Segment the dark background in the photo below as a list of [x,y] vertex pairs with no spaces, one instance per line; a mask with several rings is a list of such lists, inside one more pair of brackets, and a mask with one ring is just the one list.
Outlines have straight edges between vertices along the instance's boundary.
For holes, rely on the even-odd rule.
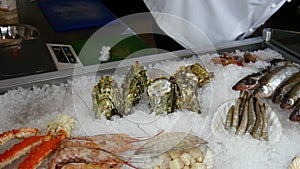
[[[17,0],[17,3],[20,23],[35,26],[40,32],[40,37],[36,40],[29,41],[22,44],[22,48],[12,50],[4,48],[0,49],[0,79],[4,79],[14,77],[46,72],[57,70],[48,51],[44,43],[60,43],[67,44],[70,42],[79,41],[83,41],[93,35],[93,33],[99,29],[99,27],[86,28],[86,29],[73,30],[64,32],[56,32],[39,7],[38,3],[44,0]],[[271,18],[254,33],[251,37],[262,36],[262,30],[267,27],[300,32],[300,0],[293,0],[290,2],[285,3],[283,7],[278,10]],[[126,16],[132,14],[143,12],[149,12],[148,8],[144,4],[143,0],[99,0],[118,17]],[[173,51],[183,49],[182,47],[169,37],[159,34],[139,34],[139,37],[152,48],[160,48],[169,51]],[[157,32],[160,30],[156,24],[150,13],[149,16],[145,22],[135,21],[144,26],[149,26]],[[87,13],[90,11],[81,11]],[[11,55],[10,52],[17,55]]]
[[[300,0],[292,0],[291,2],[287,2],[270,18],[258,29],[255,32],[251,37],[262,36],[262,30],[265,28],[275,28],[280,29],[300,32]],[[141,12],[148,12],[149,10],[145,5],[142,0],[132,0],[128,1],[114,0],[101,0],[101,2],[107,6],[113,13],[119,17],[125,16],[131,14]],[[163,37],[160,35],[153,35],[156,42],[157,47],[160,47],[169,50],[175,50],[183,48],[179,46],[167,37]],[[155,24],[154,27],[158,27]]]
[[261,32],[263,28],[269,27],[270,28],[274,28],[286,30],[295,31],[300,32],[300,1],[298,0],[293,0],[290,2],[286,2],[272,17],[267,20],[265,24],[260,27],[254,34],[253,36],[261,36]]
[[[260,35],[262,29],[266,27],[269,27],[281,29],[296,31],[300,31],[300,1],[298,0],[292,0],[291,2],[287,2],[263,25],[262,26],[256,33],[255,31],[255,36]],[[118,16],[123,16],[139,12],[144,12],[149,11],[145,5],[144,4],[142,0],[132,0],[128,1],[114,0],[101,0],[106,6]]]

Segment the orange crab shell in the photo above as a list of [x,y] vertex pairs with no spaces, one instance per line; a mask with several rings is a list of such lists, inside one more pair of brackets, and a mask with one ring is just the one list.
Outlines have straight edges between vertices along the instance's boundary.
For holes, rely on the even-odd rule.
[[31,136],[33,137],[26,138],[21,142],[17,144],[16,144],[10,149],[1,154],[0,155],[0,168],[4,167],[6,165],[10,164],[10,163],[24,154],[34,147],[39,144],[44,140],[46,136]]
[[[19,164],[18,168],[20,169],[24,169],[37,168],[48,155],[57,147],[58,147],[60,142],[66,137],[64,134],[61,134],[56,137],[45,140],[29,153],[29,155]],[[50,135],[49,137],[51,137]]]
[[10,140],[14,138],[27,138],[31,136],[37,135],[38,131],[38,129],[36,128],[21,128],[19,129],[12,129],[14,130],[3,132],[5,133],[0,134],[0,145],[2,145],[9,141]]

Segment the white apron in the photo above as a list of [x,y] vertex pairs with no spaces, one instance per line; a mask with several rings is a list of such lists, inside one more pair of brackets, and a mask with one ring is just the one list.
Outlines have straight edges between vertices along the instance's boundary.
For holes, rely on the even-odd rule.
[[242,39],[250,35],[278,10],[286,1],[284,0],[144,0],[146,5],[152,13],[159,27],[171,37],[187,48],[205,47],[205,45],[211,44],[216,45],[228,41],[232,41],[238,39]]

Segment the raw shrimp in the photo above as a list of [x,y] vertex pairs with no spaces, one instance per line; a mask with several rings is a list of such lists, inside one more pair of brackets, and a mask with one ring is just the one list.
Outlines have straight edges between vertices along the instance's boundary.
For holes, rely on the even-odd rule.
[[105,150],[101,149],[94,149],[82,147],[67,147],[62,149],[57,152],[56,153],[52,159],[49,165],[49,169],[53,169],[60,168],[70,163],[87,163],[85,164],[92,163],[102,163],[104,164],[111,161],[116,162],[118,162],[118,166],[120,166],[124,164],[128,165],[134,168],[136,168],[120,158],[116,155]]

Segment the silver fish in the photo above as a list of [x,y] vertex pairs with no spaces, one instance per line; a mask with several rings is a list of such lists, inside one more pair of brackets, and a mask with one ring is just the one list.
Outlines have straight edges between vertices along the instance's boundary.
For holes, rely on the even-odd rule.
[[290,115],[289,118],[290,120],[295,122],[300,121],[300,101],[297,101],[296,105],[295,103],[295,108],[294,109]]
[[232,105],[231,106],[227,113],[225,124],[225,129],[230,129],[232,124],[232,119],[235,107],[236,106]]
[[246,103],[242,106],[244,107],[242,111],[242,115],[240,124],[238,128],[237,129],[235,134],[240,135],[244,135],[246,131],[248,122],[248,112],[249,100],[249,96],[247,95],[244,102]]
[[248,115],[248,119],[247,130],[250,134],[252,132],[255,125],[256,117],[255,110],[254,106],[256,99],[255,97],[251,96],[249,100]]
[[248,75],[242,79],[237,82],[232,88],[234,90],[251,90],[258,86],[259,83],[259,79],[265,75],[267,71],[265,70],[262,71]]
[[252,132],[251,131],[251,136],[254,138],[259,139],[261,135],[263,123],[261,108],[259,100],[258,99],[255,103],[255,108],[256,118],[255,125]]
[[286,109],[290,109],[294,107],[296,102],[299,100],[300,96],[300,82],[296,84],[288,93],[284,98],[281,104],[280,105],[281,108]]
[[283,101],[284,96],[298,83],[300,82],[300,72],[298,72],[293,75],[281,85],[275,93],[273,99],[272,98],[273,103],[276,103],[277,104]]
[[240,125],[242,117],[244,113],[244,109],[248,106],[245,106],[248,99],[248,97],[250,93],[249,94],[248,90],[246,90],[242,92],[244,92],[244,93],[242,97],[242,99],[241,103],[239,107],[239,120],[240,118],[239,125]]
[[260,104],[262,119],[262,123],[261,138],[262,138],[266,141],[269,141],[268,126],[269,128],[266,115],[266,106],[263,102],[262,104]]
[[236,102],[233,113],[232,120],[232,125],[230,125],[234,128],[238,128],[239,122],[240,122],[239,119],[239,113],[240,107],[243,101],[243,98],[246,92],[245,91],[241,91],[239,97]]
[[259,86],[255,89],[254,94],[260,97],[264,98],[268,98],[272,97],[277,88],[285,81],[295,73],[299,71],[299,69],[297,66],[293,65],[285,65],[287,66],[282,66],[277,68],[272,71],[269,72],[259,80]]
[[286,65],[291,64],[291,62],[286,60],[278,59],[274,59],[269,62],[272,64],[264,69],[263,69],[258,72],[248,75],[237,82],[232,88],[234,90],[252,90],[256,88],[259,84],[259,79],[260,79],[269,72],[270,72],[278,67]]

